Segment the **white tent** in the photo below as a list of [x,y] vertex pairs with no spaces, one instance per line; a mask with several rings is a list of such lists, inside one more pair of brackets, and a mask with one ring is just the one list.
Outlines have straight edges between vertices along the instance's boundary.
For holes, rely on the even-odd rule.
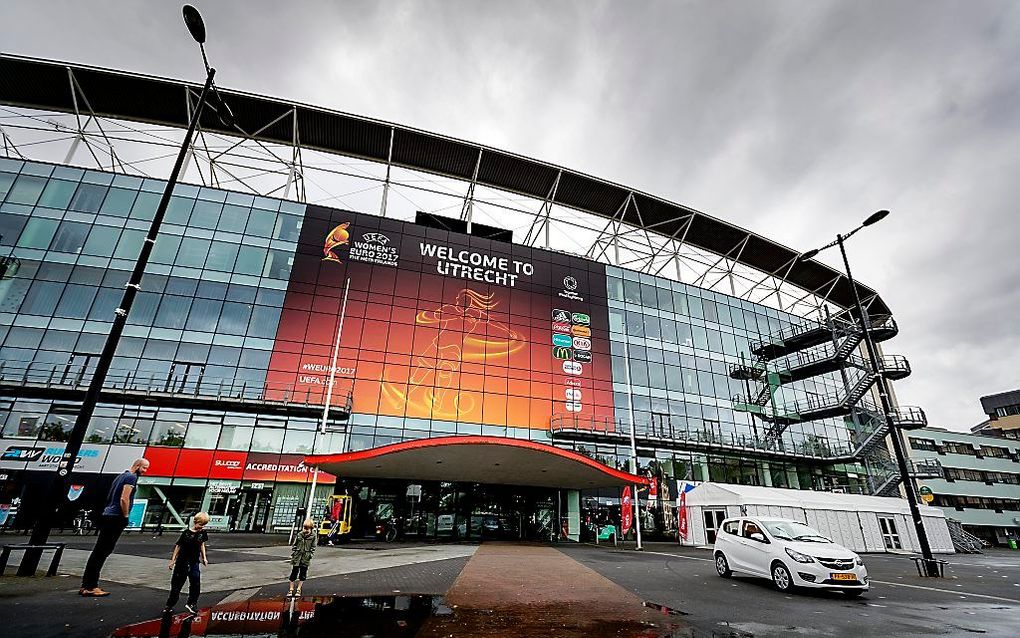
[[[714,534],[723,519],[738,516],[753,516],[786,518],[802,521],[844,546],[857,552],[920,551],[908,504],[905,499],[706,482],[687,487],[686,498],[689,532],[684,544],[697,546],[710,545],[714,542]],[[922,517],[933,553],[954,553],[943,510],[920,504]]]

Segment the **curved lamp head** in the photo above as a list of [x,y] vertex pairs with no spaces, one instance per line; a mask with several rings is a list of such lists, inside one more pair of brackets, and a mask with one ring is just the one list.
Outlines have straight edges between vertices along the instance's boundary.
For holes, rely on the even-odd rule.
[[806,261],[811,259],[815,257],[820,251],[819,249],[812,249],[799,256],[799,261]]
[[866,227],[878,222],[888,216],[890,212],[887,210],[879,210],[867,218],[862,224],[862,226]]
[[185,23],[190,33],[197,43],[204,44],[206,37],[206,31],[204,22],[198,10],[193,5],[184,5],[182,12]]

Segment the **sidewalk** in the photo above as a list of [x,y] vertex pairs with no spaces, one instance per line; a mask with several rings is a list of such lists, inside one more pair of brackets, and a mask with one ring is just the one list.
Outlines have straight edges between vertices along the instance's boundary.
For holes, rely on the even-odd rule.
[[427,638],[446,636],[556,636],[564,638],[627,635],[689,635],[679,620],[644,607],[640,598],[558,550],[549,546],[505,543],[485,543],[475,553],[445,597],[446,604],[455,610],[453,614],[432,619],[418,635]]

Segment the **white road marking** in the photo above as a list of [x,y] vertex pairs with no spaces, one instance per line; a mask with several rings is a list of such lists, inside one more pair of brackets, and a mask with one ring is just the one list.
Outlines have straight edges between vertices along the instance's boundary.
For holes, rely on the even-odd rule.
[[[933,591],[957,595],[959,596],[962,592],[939,588],[903,583],[892,582],[886,581],[872,580],[871,583],[879,583],[899,587],[903,587]],[[963,592],[968,596],[1003,601],[1018,604],[1020,604],[1020,600],[1003,597],[966,592]]]

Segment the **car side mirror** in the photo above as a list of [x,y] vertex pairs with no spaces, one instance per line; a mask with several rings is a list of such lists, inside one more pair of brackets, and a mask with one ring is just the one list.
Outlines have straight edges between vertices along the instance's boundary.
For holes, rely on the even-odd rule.
[[763,543],[767,543],[769,542],[766,538],[763,533],[759,532],[755,532],[750,535],[750,539]]

